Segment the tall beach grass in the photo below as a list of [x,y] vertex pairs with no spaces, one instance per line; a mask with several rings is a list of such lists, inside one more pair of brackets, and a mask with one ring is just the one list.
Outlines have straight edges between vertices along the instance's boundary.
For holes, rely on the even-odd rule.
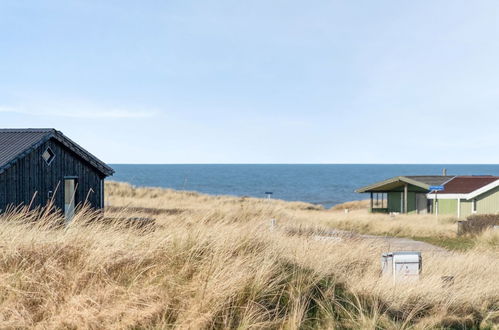
[[[401,283],[380,276],[379,256],[388,249],[384,245],[352,236],[341,239],[318,239],[317,235],[290,229],[307,227],[326,232],[338,224],[345,228],[364,228],[371,215],[329,211],[309,204],[207,195],[159,189],[137,188],[124,184],[110,183],[107,187],[109,207],[104,216],[117,221],[99,221],[101,215],[82,208],[68,226],[61,226],[62,218],[42,210],[29,211],[22,209],[0,216],[0,324],[6,328],[78,328],[99,329],[122,328],[309,328],[392,329],[497,326],[499,319],[498,253],[488,242],[468,252],[424,253],[424,271],[419,282]],[[371,217],[381,233],[410,222],[408,231],[426,230],[430,232],[447,233],[451,224],[441,222],[436,229],[423,229],[433,219],[421,219],[422,224],[413,223],[419,218],[399,217],[393,226],[386,224],[395,219],[381,219],[377,215]],[[128,217],[148,217],[156,219],[154,228],[124,227],[119,221]],[[453,276],[455,281],[451,284],[442,281],[442,276]],[[270,226],[270,219],[276,219],[277,227]],[[347,221],[360,221],[348,226]]]

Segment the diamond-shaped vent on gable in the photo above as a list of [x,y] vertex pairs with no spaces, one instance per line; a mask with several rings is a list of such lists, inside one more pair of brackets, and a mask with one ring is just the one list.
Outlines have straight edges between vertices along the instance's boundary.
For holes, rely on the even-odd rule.
[[42,155],[42,157],[49,166],[55,157],[55,155],[53,151],[52,151],[49,146],[44,152]]

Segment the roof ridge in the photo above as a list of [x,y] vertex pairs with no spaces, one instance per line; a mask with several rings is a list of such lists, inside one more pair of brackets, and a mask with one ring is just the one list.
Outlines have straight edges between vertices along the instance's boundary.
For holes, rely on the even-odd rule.
[[54,132],[57,131],[53,128],[0,128],[0,131],[5,132]]
[[401,177],[443,177],[441,178],[450,177],[456,177],[453,175],[445,175],[447,176],[439,175],[406,175]]
[[456,178],[467,179],[472,179],[489,178],[499,178],[499,176],[491,175],[462,175],[460,176],[456,176]]

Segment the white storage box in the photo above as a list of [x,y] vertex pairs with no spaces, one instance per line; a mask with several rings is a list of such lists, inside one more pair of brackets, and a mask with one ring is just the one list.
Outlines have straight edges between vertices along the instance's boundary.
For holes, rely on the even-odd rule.
[[419,279],[422,269],[422,258],[420,252],[406,251],[402,252],[396,252],[384,253],[381,260],[382,274],[386,276],[391,276],[395,279]]

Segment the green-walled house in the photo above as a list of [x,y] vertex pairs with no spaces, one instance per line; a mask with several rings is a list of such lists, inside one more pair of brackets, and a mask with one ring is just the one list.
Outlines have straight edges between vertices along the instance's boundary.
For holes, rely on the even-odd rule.
[[357,193],[370,193],[371,203],[371,212],[390,213],[426,214],[431,213],[439,215],[450,215],[459,218],[464,218],[473,214],[494,214],[499,213],[499,177],[493,176],[399,176],[358,189]]

